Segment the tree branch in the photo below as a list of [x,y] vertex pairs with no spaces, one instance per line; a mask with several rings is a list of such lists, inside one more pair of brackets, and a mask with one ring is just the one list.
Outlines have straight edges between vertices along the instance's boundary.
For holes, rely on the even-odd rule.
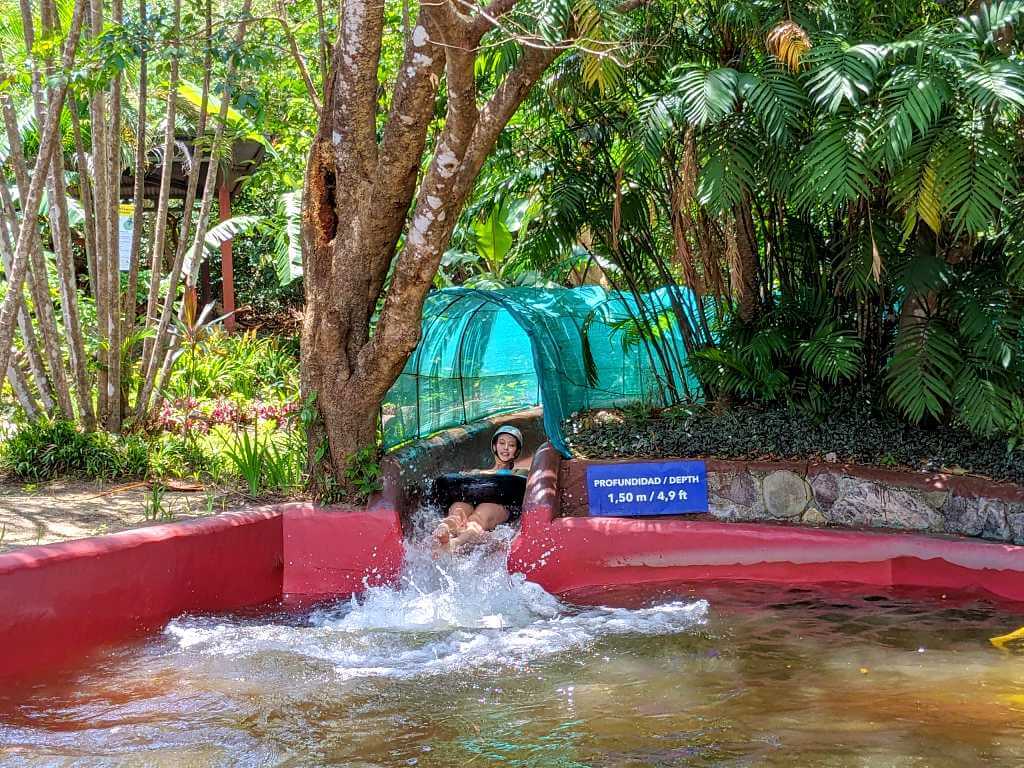
[[318,115],[322,113],[322,106],[317,89],[315,88],[307,67],[305,60],[302,56],[293,32],[287,20],[287,11],[283,3],[279,0],[278,5],[279,16],[266,18],[279,22],[283,29],[287,39],[293,60],[294,60],[305,85],[310,98]]
[[400,349],[409,353],[418,341],[423,303],[459,214],[486,157],[506,124],[545,69],[560,53],[552,49],[527,49],[514,69],[509,73],[480,113],[472,131],[467,135],[449,118],[439,140],[433,159],[420,187],[404,249],[397,258],[392,280],[375,334],[359,353],[357,366],[371,380],[393,381],[404,364],[405,354],[396,360],[394,354],[383,354],[384,350]]
[[343,6],[339,37],[333,53],[331,69],[334,76],[327,79],[323,106],[324,110],[321,126],[330,132],[328,137],[336,151],[362,167],[363,177],[368,180],[373,178],[377,159],[376,131],[378,75],[383,29],[384,3],[379,0],[346,0]]
[[435,24],[429,6],[422,6],[415,26],[411,31],[397,81],[391,107],[381,143],[370,209],[377,223],[366,242],[366,252],[370,261],[366,291],[369,313],[376,303],[383,285],[395,247],[401,235],[415,190],[429,126],[433,118],[440,74],[447,60],[447,50],[434,42]]

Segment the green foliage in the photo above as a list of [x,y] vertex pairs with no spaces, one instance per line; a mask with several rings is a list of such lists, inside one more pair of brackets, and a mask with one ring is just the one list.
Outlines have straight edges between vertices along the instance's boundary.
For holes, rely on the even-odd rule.
[[844,104],[855,107],[872,92],[877,74],[885,57],[885,49],[866,43],[851,45],[843,38],[820,40],[811,51],[811,72],[808,82],[809,93],[814,103],[831,113],[837,113]]
[[899,336],[894,354],[890,361],[888,372],[891,384],[889,394],[908,418],[916,423],[926,416],[939,419],[952,400],[951,383],[958,367],[958,352],[953,334],[940,320],[923,319],[906,324]]
[[298,391],[298,354],[294,344],[276,337],[260,337],[251,331],[239,334],[228,334],[220,330],[214,330],[180,356],[175,363],[175,374],[171,378],[165,394],[170,398],[212,398],[233,396],[254,399],[279,400],[285,393],[290,394]]
[[200,436],[187,436],[165,433],[150,442],[150,475],[157,478],[182,478],[189,477],[200,478],[207,477],[218,480],[223,478],[223,466],[218,454],[222,446],[217,439]]
[[[1009,452],[1004,442],[975,437],[956,426],[921,427],[909,425],[888,411],[875,408],[872,403],[878,401],[877,392],[852,390],[833,401],[827,420],[783,404],[754,404],[735,407],[722,413],[690,405],[617,422],[611,419],[596,420],[584,415],[564,430],[574,453],[591,458],[715,457],[742,460],[820,460],[832,452],[840,462],[903,467],[914,470],[934,472],[956,468],[1010,482],[1024,483],[1024,454],[1019,450]],[[1018,402],[1018,414],[1024,414]]]
[[[880,14],[869,3],[797,7],[776,3],[688,6],[684,14],[666,5],[647,6],[623,38],[632,60],[627,79],[602,93],[588,87],[579,61],[563,57],[485,168],[476,204],[489,212],[496,199],[513,196],[536,201],[538,213],[513,248],[549,274],[576,277],[565,265],[600,263],[603,277],[621,291],[640,292],[665,283],[691,284],[707,302],[683,324],[690,364],[708,395],[722,404],[781,403],[819,417],[852,386],[873,381],[876,406],[914,425],[948,424],[986,437],[1013,433],[1013,403],[1024,398],[1020,309],[1024,302],[1024,179],[1020,121],[1024,113],[1023,2],[1013,0],[976,5],[962,18],[947,5],[900,6],[900,13]],[[601,365],[584,347],[584,369],[590,380]]]
[[0,466],[19,478],[33,481],[48,480],[63,476],[72,476],[90,480],[146,476],[149,469],[148,447],[143,439],[137,436],[118,436],[103,432],[82,432],[70,421],[45,419],[24,423],[10,438],[0,445]]
[[247,484],[250,497],[259,497],[263,486],[264,464],[268,454],[266,442],[260,440],[258,434],[243,430],[236,437],[235,441],[226,447],[225,453],[234,469]]
[[846,118],[837,118],[827,122],[815,135],[800,156],[801,174],[796,178],[791,199],[796,206],[805,207],[849,203],[869,195],[871,189],[878,181],[875,168],[877,160],[868,145],[867,126],[862,122]]
[[678,78],[677,92],[680,97],[685,118],[693,125],[698,127],[718,122],[735,109],[737,97],[738,73],[730,68],[722,68],[707,70],[697,67],[686,67]]
[[164,503],[164,498],[166,491],[166,487],[159,482],[151,483],[150,492],[144,501],[143,516],[146,521],[155,521],[160,520],[169,521],[173,519],[173,510]]
[[346,483],[351,490],[352,496],[350,500],[358,504],[364,504],[372,494],[380,490],[381,484],[381,470],[379,462],[379,452],[376,446],[370,445],[358,450],[350,457],[344,473]]
[[301,190],[281,194],[281,212],[285,225],[277,231],[275,242],[276,252],[275,267],[280,286],[286,286],[302,276],[303,272],[301,237]]
[[710,395],[723,395],[768,402],[782,401],[815,413],[822,413],[827,403],[826,393],[841,384],[855,380],[861,372],[863,363],[862,341],[842,326],[836,315],[837,309],[828,295],[817,290],[807,289],[791,297],[784,298],[776,308],[750,324],[735,319],[722,331],[720,347],[695,351],[688,360],[694,372],[706,384]]
[[256,498],[267,492],[286,494],[297,490],[303,485],[302,469],[304,462],[305,439],[294,439],[277,442],[269,435],[260,435],[257,429],[239,431],[223,450],[232,468],[245,481],[250,496]]

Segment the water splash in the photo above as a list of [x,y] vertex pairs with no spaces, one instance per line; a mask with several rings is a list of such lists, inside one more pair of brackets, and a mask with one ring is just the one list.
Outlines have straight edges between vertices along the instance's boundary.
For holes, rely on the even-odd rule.
[[620,635],[663,635],[689,631],[705,622],[708,608],[706,601],[674,602],[638,609],[600,607],[581,609],[564,603],[520,574],[510,574],[505,566],[513,529],[499,526],[489,543],[462,555],[433,553],[423,520],[416,521],[412,538],[406,543],[406,558],[398,585],[370,587],[363,595],[312,612],[301,625],[243,622],[232,623],[188,616],[171,622],[164,632],[181,650],[204,655],[250,656],[275,651],[331,663],[341,678],[373,676],[412,677],[448,673],[459,670],[519,666],[541,657],[585,648],[606,637]]

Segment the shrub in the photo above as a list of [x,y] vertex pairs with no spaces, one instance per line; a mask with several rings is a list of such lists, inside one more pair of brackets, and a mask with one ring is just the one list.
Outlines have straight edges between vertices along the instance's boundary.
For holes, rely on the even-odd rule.
[[23,424],[2,446],[0,453],[0,465],[22,479],[34,481],[47,480],[66,475],[90,479],[108,479],[118,477],[143,477],[149,472],[149,452],[147,443],[139,436],[120,436],[102,432],[80,432],[72,422],[45,418]]
[[278,431],[273,434],[260,435],[257,429],[240,431],[224,448],[224,452],[234,470],[246,483],[250,496],[257,497],[265,491],[284,494],[294,491],[302,485],[306,442],[299,431],[291,432]]
[[932,427],[914,426],[872,406],[873,399],[868,393],[849,393],[836,399],[824,417],[816,417],[799,408],[776,404],[752,404],[717,413],[700,406],[677,407],[640,418],[596,418],[587,414],[564,425],[572,453],[593,458],[642,457],[711,457],[742,460],[821,459],[834,452],[836,460],[869,465],[896,466],[931,472],[943,470],[964,471],[1024,484],[1024,452],[1007,450],[1005,441],[974,437],[966,428],[941,425]]
[[151,473],[156,477],[192,477],[209,476],[217,479],[222,472],[222,464],[210,442],[204,437],[187,437],[171,434],[165,434],[151,444],[152,450],[150,458]]
[[299,391],[298,354],[294,342],[269,336],[258,336],[252,331],[239,334],[228,334],[220,330],[215,330],[203,338],[194,349],[186,348],[177,360],[165,394],[171,401],[183,401],[192,398],[208,399],[245,397],[251,399],[274,400],[286,399]]

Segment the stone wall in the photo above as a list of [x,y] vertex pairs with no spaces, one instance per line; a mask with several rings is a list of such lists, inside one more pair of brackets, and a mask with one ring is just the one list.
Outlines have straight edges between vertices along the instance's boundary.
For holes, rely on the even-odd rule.
[[[894,471],[845,464],[778,462],[739,462],[707,460],[710,516],[723,521],[764,521],[817,526],[872,528],[970,536],[1024,545],[1024,488],[976,477]],[[586,515],[585,460],[563,461],[560,482],[564,515]]]

